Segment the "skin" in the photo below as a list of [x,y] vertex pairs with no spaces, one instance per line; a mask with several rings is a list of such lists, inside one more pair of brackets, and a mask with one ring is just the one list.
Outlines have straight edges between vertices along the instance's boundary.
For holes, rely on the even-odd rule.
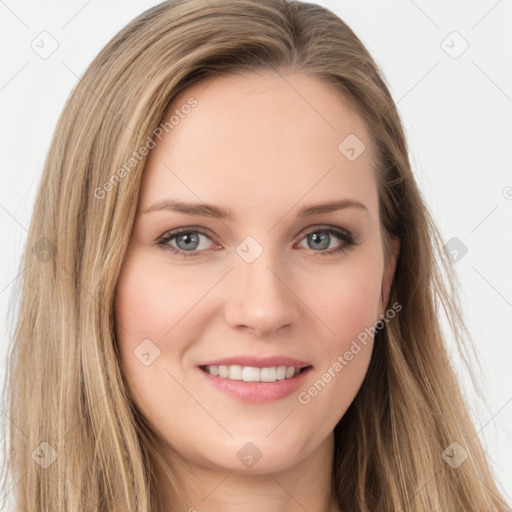
[[[116,290],[115,311],[122,365],[128,372],[129,387],[136,404],[160,437],[162,453],[173,466],[185,489],[185,506],[203,511],[337,511],[329,493],[334,441],[333,430],[357,394],[367,370],[373,346],[372,337],[353,358],[308,404],[300,404],[296,393],[270,403],[245,403],[222,393],[199,375],[197,365],[210,360],[241,354],[264,356],[289,355],[313,365],[302,391],[312,386],[350,346],[364,329],[374,325],[384,313],[400,244],[394,240],[395,255],[385,268],[378,205],[378,190],[372,167],[373,147],[364,122],[337,91],[319,79],[301,74],[268,72],[239,76],[224,76],[190,87],[173,100],[165,119],[194,96],[198,103],[150,153],[143,177],[135,223]],[[233,211],[234,220],[192,215],[163,209],[146,212],[153,204],[168,199],[213,204]],[[184,258],[155,243],[165,233],[180,227],[208,229],[212,236],[199,235],[200,244],[177,245],[177,238],[167,244],[201,252]],[[319,249],[305,233],[311,228],[324,229],[333,226],[357,235],[359,244],[329,256],[319,254],[346,244],[334,234],[327,249]],[[361,202],[366,208],[348,208],[301,218],[296,215],[303,206],[348,198]],[[355,134],[367,147],[355,161],[348,160],[337,147],[350,134]],[[264,251],[253,263],[246,262],[235,250],[248,235],[254,238]],[[161,351],[158,357],[147,367],[134,354],[135,348],[147,338]],[[241,463],[236,453],[249,441],[262,453],[261,459],[250,468]],[[162,496],[170,501],[169,485],[162,480]]]

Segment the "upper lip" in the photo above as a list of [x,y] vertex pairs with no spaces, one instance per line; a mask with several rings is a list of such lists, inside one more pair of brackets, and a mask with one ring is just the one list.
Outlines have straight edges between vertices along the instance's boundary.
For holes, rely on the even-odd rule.
[[259,357],[244,355],[230,357],[214,360],[202,363],[198,366],[226,365],[225,366],[237,365],[251,367],[262,368],[284,366],[293,366],[299,368],[304,368],[312,365],[308,363],[291,357],[284,356]]

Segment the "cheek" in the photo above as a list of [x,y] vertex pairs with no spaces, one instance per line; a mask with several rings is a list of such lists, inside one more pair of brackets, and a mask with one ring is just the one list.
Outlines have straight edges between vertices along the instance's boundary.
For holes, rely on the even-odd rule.
[[340,266],[334,273],[332,269],[324,276],[320,273],[316,274],[314,279],[304,285],[308,288],[307,303],[313,305],[312,309],[323,325],[321,330],[322,334],[317,340],[319,352],[323,353],[322,361],[316,368],[307,385],[298,396],[298,401],[312,414],[317,414],[325,420],[325,429],[333,428],[353,401],[364,379],[371,357],[373,346],[374,327],[379,317],[379,303],[381,291],[382,268],[378,258],[368,258],[363,257],[355,264]]
[[314,276],[303,282],[303,296],[307,298],[305,302],[310,306],[313,312],[324,325],[323,333],[324,349],[331,354],[343,350],[361,333],[375,325],[379,315],[379,305],[381,290],[382,270],[376,257],[373,262],[367,263],[362,257],[358,264],[342,265],[335,271],[331,268],[324,272],[318,272]]
[[182,286],[164,272],[158,265],[151,261],[145,261],[136,255],[128,255],[125,260],[117,284],[114,303],[114,311],[116,330],[116,337],[123,366],[130,375],[131,388],[135,395],[141,393],[145,381],[155,377],[156,369],[166,355],[174,356],[182,350],[179,339],[173,339],[171,354],[168,354],[169,347],[164,347],[163,340],[166,336],[180,321],[191,308],[195,296],[193,285],[185,295]]
[[[173,335],[171,333],[193,308],[194,304],[207,292],[211,284],[203,280],[194,280],[190,273],[182,272],[171,272],[159,262],[149,259],[144,261],[142,257],[133,256],[126,258],[119,278],[114,305],[117,331],[121,347],[124,351],[133,350],[140,341],[146,338],[154,338],[160,344],[163,339]],[[181,345],[177,344],[172,345],[178,350]]]

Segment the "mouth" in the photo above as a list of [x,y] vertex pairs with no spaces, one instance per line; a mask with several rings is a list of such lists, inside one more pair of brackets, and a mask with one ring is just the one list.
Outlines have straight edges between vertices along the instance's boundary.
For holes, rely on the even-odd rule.
[[313,366],[303,361],[291,358],[278,357],[261,359],[249,357],[238,357],[208,362],[198,366],[198,373],[204,376],[206,384],[232,399],[248,404],[261,404],[275,401],[286,398],[296,392],[305,385],[308,374],[313,370]]
[[294,379],[300,374],[312,367],[309,365],[301,367],[284,365],[267,367],[260,367],[236,365],[202,365],[198,367],[203,371],[217,378],[226,379],[236,381],[274,383],[272,382]]

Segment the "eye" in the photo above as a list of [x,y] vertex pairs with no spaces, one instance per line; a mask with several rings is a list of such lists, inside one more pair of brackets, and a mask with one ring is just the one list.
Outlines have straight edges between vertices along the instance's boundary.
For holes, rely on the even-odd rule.
[[[333,255],[347,250],[358,244],[356,237],[344,229],[332,227],[316,227],[306,233],[302,240],[305,240],[307,247],[320,255]],[[342,242],[333,247],[331,243],[337,239]]]
[[195,255],[199,252],[208,249],[208,244],[204,239],[211,240],[208,232],[202,229],[196,228],[179,228],[179,229],[166,233],[157,241],[157,245],[176,254],[186,257]]

